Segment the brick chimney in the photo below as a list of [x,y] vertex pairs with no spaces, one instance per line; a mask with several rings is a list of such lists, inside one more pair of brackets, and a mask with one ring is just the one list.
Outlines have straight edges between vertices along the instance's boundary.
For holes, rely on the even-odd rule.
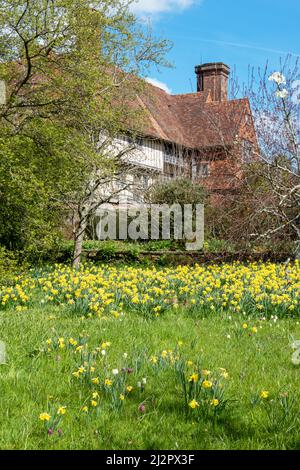
[[197,76],[197,92],[204,93],[206,99],[215,102],[226,101],[228,98],[228,78],[230,74],[230,67],[225,64],[221,62],[216,63],[208,63],[201,65],[195,67],[195,72]]

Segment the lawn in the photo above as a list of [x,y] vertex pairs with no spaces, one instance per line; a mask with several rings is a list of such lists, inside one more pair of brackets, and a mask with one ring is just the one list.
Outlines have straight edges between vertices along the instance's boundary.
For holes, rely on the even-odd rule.
[[0,365],[1,401],[0,449],[281,449],[299,449],[300,400],[299,371],[292,343],[300,339],[299,308],[300,265],[247,265],[232,265],[170,269],[92,266],[82,267],[79,273],[63,266],[41,272],[33,271],[16,280],[15,285],[1,289],[0,338],[6,345],[7,353],[6,364]]

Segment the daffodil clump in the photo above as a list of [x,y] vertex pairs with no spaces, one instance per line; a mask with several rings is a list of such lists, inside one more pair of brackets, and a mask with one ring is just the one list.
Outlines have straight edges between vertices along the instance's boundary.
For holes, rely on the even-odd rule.
[[60,426],[65,414],[67,413],[67,407],[60,405],[56,406],[52,403],[53,397],[48,395],[47,400],[47,411],[44,411],[39,414],[39,420],[43,423],[48,435],[51,436],[55,433],[62,437],[63,433],[62,429]]
[[176,368],[178,378],[181,383],[186,409],[191,411],[194,419],[195,417],[216,420],[230,404],[230,400],[225,397],[225,389],[226,381],[229,380],[229,373],[225,368],[221,368],[213,372],[207,369],[203,369],[198,365],[190,361],[180,360]]
[[[139,377],[137,368],[132,368],[131,363],[137,362],[137,359],[130,361],[127,353],[123,353],[118,364],[112,363],[109,352],[111,345],[110,341],[102,341],[95,348],[89,349],[88,337],[81,333],[78,338],[70,337],[58,337],[48,338],[38,351],[51,357],[52,354],[60,353],[60,360],[65,354],[65,357],[72,357],[75,365],[72,371],[70,371],[69,381],[72,387],[73,393],[77,393],[81,397],[80,404],[80,413],[89,416],[92,414],[99,414],[103,406],[108,404],[112,410],[118,411],[132,395],[136,398],[142,398],[141,396],[145,391],[147,381],[147,377]],[[55,414],[47,411],[40,414],[38,418],[46,424],[47,429],[53,429],[57,428],[59,421],[56,415],[56,420],[52,421]],[[60,417],[65,413],[66,407],[59,406],[57,413]]]
[[32,271],[27,276],[17,278],[14,286],[0,288],[0,309],[14,308],[19,312],[38,303],[39,307],[47,305],[65,306],[73,312],[83,316],[113,317],[119,319],[128,312],[136,311],[142,314],[158,317],[168,309],[187,308],[219,313],[225,312],[255,314],[263,316],[274,315],[298,314],[300,310],[299,292],[300,288],[300,263],[296,262],[291,264],[253,263],[245,265],[239,263],[191,267],[183,266],[161,269],[154,267],[149,268],[131,267],[118,268],[85,264],[77,271],[68,266],[56,265],[53,269],[38,276]]
[[[183,341],[179,340],[174,348],[169,348],[148,356],[146,351],[138,356],[130,356],[125,352],[116,359],[111,357],[111,341],[103,340],[94,348],[89,348],[88,339],[83,333],[78,337],[58,337],[48,338],[39,350],[42,354],[55,357],[58,351],[63,356],[73,358],[74,367],[70,372],[68,381],[72,389],[72,395],[77,394],[80,398],[78,402],[79,408],[74,412],[84,416],[91,417],[95,415],[100,415],[102,409],[107,406],[113,411],[120,411],[128,403],[138,403],[138,413],[145,413],[147,409],[148,391],[148,381],[147,376],[142,376],[140,370],[148,371],[152,377],[160,377],[164,372],[168,372],[173,379],[176,390],[179,385],[182,408],[187,412],[193,410],[193,418],[217,419],[229,402],[225,397],[225,383],[229,378],[229,374],[226,369],[220,368],[214,373],[207,369],[200,367],[199,363],[189,359],[185,359],[184,352],[186,348]],[[53,397],[48,398],[48,408],[40,413],[39,418],[46,427],[48,434],[52,434],[58,427],[68,407],[59,405],[56,411],[52,401]],[[157,385],[156,381],[149,384],[156,389]],[[267,392],[263,391],[260,397],[265,398]]]

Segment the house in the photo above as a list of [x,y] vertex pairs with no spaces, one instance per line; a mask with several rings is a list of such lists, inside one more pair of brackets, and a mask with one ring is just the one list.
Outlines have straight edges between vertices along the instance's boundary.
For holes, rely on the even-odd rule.
[[[236,191],[243,175],[243,166],[254,159],[258,148],[253,117],[248,98],[229,100],[228,95],[230,68],[223,63],[208,63],[195,67],[197,86],[197,92],[188,94],[172,95],[157,87],[147,83],[142,94],[137,97],[139,107],[144,110],[146,118],[142,129],[134,140],[135,147],[128,158],[135,169],[134,175],[128,175],[132,182],[138,183],[140,189],[145,190],[158,179],[167,179],[185,175],[202,185],[213,195],[224,195]],[[123,192],[123,200],[128,202],[135,199],[134,189],[129,189]],[[119,145],[132,145],[132,138],[129,134],[120,137]]]

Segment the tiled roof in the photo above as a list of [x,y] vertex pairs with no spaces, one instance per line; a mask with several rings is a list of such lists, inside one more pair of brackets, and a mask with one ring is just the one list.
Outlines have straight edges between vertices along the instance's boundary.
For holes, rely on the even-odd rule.
[[144,127],[143,133],[151,137],[173,142],[188,148],[199,148],[232,144],[236,138],[240,133],[241,126],[244,120],[245,114],[251,113],[248,99],[231,100],[219,102],[212,102],[208,97],[205,101],[203,93],[195,93],[179,95],[169,95],[163,90],[157,87],[147,83],[145,90],[142,95],[138,97],[139,105],[146,111],[147,115],[146,123]]

